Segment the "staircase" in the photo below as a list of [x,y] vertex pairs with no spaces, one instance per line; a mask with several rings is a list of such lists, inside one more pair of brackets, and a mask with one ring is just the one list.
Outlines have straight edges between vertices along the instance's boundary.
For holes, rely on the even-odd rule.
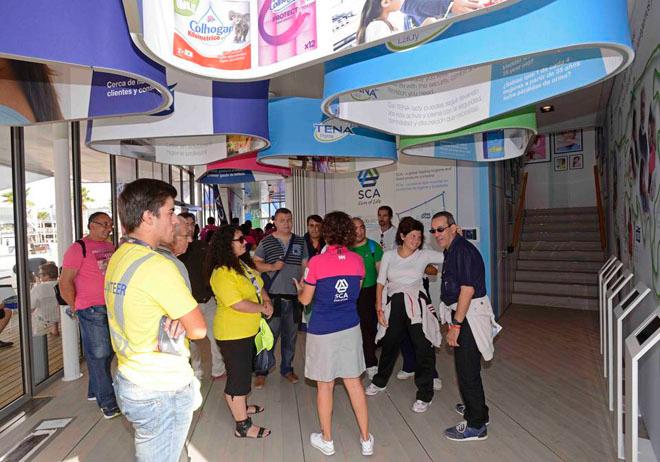
[[598,300],[597,273],[604,262],[604,255],[600,246],[600,241],[597,208],[587,208],[541,209],[526,210],[514,284],[513,303],[518,304],[569,308],[587,310],[598,310]]

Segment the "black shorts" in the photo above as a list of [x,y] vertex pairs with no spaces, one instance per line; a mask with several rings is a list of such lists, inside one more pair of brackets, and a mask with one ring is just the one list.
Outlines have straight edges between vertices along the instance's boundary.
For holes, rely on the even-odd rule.
[[256,354],[255,336],[234,340],[215,340],[220,350],[225,363],[227,375],[225,390],[225,394],[232,396],[245,396],[250,393],[254,359]]

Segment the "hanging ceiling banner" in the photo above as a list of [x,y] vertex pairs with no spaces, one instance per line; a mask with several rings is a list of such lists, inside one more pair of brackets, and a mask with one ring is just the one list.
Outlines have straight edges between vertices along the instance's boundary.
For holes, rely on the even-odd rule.
[[101,152],[176,165],[198,165],[205,164],[237,154],[251,152],[268,147],[268,81],[227,83],[198,78],[173,69],[167,69],[168,84],[174,96],[174,104],[166,111],[155,115],[126,118],[120,120],[95,120],[88,124],[86,143],[91,148]]
[[291,175],[291,170],[287,168],[275,167],[257,163],[257,153],[253,152],[234,156],[229,158],[209,164],[206,171],[196,181],[203,184],[223,184],[223,185],[261,181],[269,181],[282,179]]
[[117,1],[91,2],[87,0],[72,0],[63,4],[49,0],[16,1],[4,8],[0,24],[0,125],[22,126],[39,123],[158,112],[171,104],[172,98],[167,88],[164,69],[137,50],[131,40],[121,3]]
[[421,137],[409,137],[403,136],[399,138],[399,151],[407,155],[470,161],[493,161],[506,160],[518,157],[524,154],[530,142],[537,133],[537,126],[534,108],[524,110],[463,129],[444,134]]
[[631,63],[634,55],[631,45],[626,0],[526,0],[510,7],[455,24],[439,38],[405,53],[390,53],[382,47],[353,54],[326,64],[323,111],[330,116],[397,135],[420,136],[451,132],[541,101],[597,83],[622,71]]
[[397,52],[437,38],[451,25],[474,17],[483,16],[525,0],[483,0],[452,2],[447,0],[423,1],[389,1],[384,8],[380,1],[365,0],[123,0],[131,34],[137,46],[154,60],[200,76],[223,80],[247,80],[264,79],[361,50],[385,44],[391,52]]
[[283,98],[274,100],[269,103],[270,136],[271,148],[258,153],[258,162],[268,165],[299,169],[324,173],[335,173],[352,172],[393,164],[397,160],[396,145],[394,137],[339,120],[325,117],[320,111],[320,100],[307,98]]

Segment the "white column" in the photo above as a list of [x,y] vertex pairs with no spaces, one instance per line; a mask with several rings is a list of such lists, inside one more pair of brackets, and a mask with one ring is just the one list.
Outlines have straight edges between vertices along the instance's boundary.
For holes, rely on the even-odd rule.
[[[55,194],[58,253],[58,262],[61,267],[65,251],[73,243],[73,234],[71,204],[70,166],[69,145],[69,132],[67,123],[53,124],[53,139]],[[70,318],[66,313],[66,306],[60,306],[61,336],[63,355],[64,372],[63,381],[69,381],[76,380],[82,376],[79,363],[79,332],[77,320]]]

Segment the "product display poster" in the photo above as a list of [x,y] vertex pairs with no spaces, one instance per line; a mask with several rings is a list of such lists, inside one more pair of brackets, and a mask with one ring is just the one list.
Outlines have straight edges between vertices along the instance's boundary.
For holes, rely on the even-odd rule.
[[194,74],[217,79],[234,80],[262,79],[365,49],[382,45],[386,53],[405,51],[437,38],[448,29],[451,24],[488,14],[526,0],[479,0],[466,5],[445,0],[431,1],[391,1],[383,8],[380,1],[365,0],[123,0],[132,36],[137,46],[155,60]]
[[167,69],[168,87],[173,95],[174,103],[168,110],[155,115],[126,118],[120,121],[112,120],[95,120],[88,124],[86,143],[90,147],[101,152],[169,164],[182,165],[201,165],[238,154],[247,153],[266,148],[269,144],[268,137],[268,82],[220,82],[194,77],[177,70]]
[[500,117],[484,123],[450,133],[420,137],[414,137],[400,136],[399,141],[399,148],[403,153],[408,155],[470,161],[497,161],[515,158],[523,155],[537,132],[536,116],[533,107]]
[[[0,125],[19,126],[60,121],[151,113],[160,111],[171,104],[172,98],[166,87],[164,68],[144,56],[132,43],[121,4],[117,2],[103,2],[98,5],[81,0],[71,0],[64,8],[56,2],[35,0],[28,2],[17,2],[4,9],[0,22]],[[108,40],[106,30],[113,30],[113,40]]]
[[[405,53],[380,53],[363,51],[331,61],[325,67],[323,112],[330,116],[396,135],[421,136],[451,132],[596,83],[619,73],[631,63],[634,55],[631,43],[625,0],[557,0],[544,3],[542,8],[532,8],[524,14],[511,14],[523,7],[523,3],[495,12],[481,19],[499,19],[480,28],[474,28],[471,20],[456,24],[440,39],[432,41]],[[542,32],[551,24],[562,24],[550,33]],[[598,21],[593,21],[594,10],[599,12]],[[485,46],[503,43],[507,46]]]

